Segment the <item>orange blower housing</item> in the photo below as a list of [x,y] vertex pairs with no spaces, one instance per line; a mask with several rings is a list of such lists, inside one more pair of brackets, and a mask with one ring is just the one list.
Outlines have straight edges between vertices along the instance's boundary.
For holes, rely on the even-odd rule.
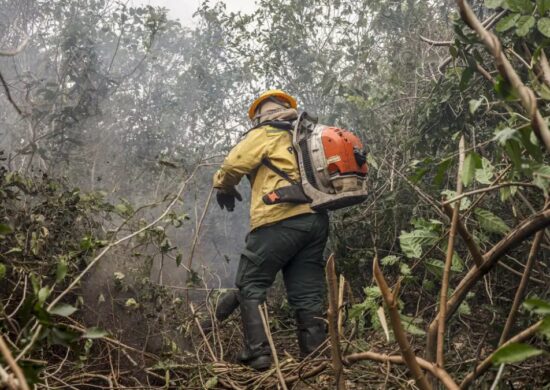
[[330,175],[338,174],[343,175],[349,174],[366,176],[368,170],[366,163],[360,165],[356,157],[359,151],[363,151],[364,147],[359,138],[350,131],[334,127],[326,127],[323,131],[321,137],[326,160],[328,164],[327,168]]
[[311,207],[315,210],[335,210],[363,202],[368,197],[367,184],[367,174],[366,153],[362,143],[358,137],[350,131],[332,126],[318,124],[316,119],[303,112],[296,122],[293,134],[293,145],[296,150],[301,176],[303,192],[311,199]]

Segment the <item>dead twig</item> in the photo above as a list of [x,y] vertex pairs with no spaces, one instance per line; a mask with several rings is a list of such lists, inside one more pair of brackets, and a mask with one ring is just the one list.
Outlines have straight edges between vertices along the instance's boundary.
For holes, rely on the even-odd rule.
[[[360,352],[345,356],[344,361],[347,365],[349,365],[362,360],[370,360],[380,362],[388,362],[396,364],[406,364],[403,356],[395,355],[390,355],[368,351],[366,352]],[[419,357],[416,357],[416,361],[420,367],[428,371],[437,378],[438,378],[445,387],[450,390],[458,390],[459,387],[447,372],[447,371]]]
[[535,258],[538,251],[544,235],[544,230],[537,232],[532,243],[526,265],[519,285],[517,290],[503,330],[498,344],[501,345],[506,341],[516,317],[517,312],[522,300],[529,280],[530,274],[535,262]]
[[264,305],[259,305],[258,307],[263,326],[267,337],[272,354],[275,367],[278,379],[283,390],[288,390],[283,374],[282,374],[277,353],[270,330],[268,320],[268,314],[267,307],[264,302]]
[[333,368],[335,376],[336,388],[340,390],[346,389],[345,380],[343,373],[343,367],[339,342],[338,323],[338,290],[334,254],[331,254],[326,265],[326,277],[328,288],[328,301],[329,305],[327,314],[329,327],[329,332],[331,343]]
[[377,258],[375,258],[373,262],[373,271],[376,282],[379,287],[389,312],[390,322],[394,331],[394,335],[398,343],[404,360],[412,375],[416,383],[421,390],[431,390],[432,388],[428,382],[426,377],[421,369],[403,328],[397,306],[398,302],[396,298],[390,289],[379,267]]
[[[456,202],[453,211],[447,249],[445,264],[444,268],[440,293],[439,320],[437,335],[437,352],[436,350],[437,363],[439,367],[444,368],[444,351],[445,321],[447,306],[447,298],[449,286],[450,272],[452,264],[452,260],[454,253],[454,248],[458,222],[459,218],[460,202]],[[463,190],[462,176],[463,167],[465,156],[464,136],[462,136],[459,143],[459,163],[458,167],[456,192],[459,197]]]
[[13,372],[18,382],[18,387],[22,390],[30,390],[23,372],[19,366],[14,359],[12,354],[10,350],[4,340],[4,339],[0,333],[0,351],[4,359]]
[[[187,278],[187,282],[189,283],[191,275],[192,268],[192,264],[195,251],[199,238],[204,219],[208,210],[211,200],[214,189],[214,187],[211,187],[201,216],[196,227],[196,231],[193,240],[187,264],[188,273]],[[186,302],[189,302],[189,294],[187,289],[186,294]]]
[[506,183],[503,183],[492,186],[471,191],[458,195],[450,199],[443,202],[442,205],[447,205],[455,202],[465,197],[481,193],[493,191],[505,187],[515,186],[518,187],[526,187],[541,188],[536,185],[532,183],[510,182]]
[[19,115],[23,115],[23,112],[19,106],[14,101],[9,88],[1,72],[0,73],[0,82],[1,82],[5,92],[7,98],[11,105],[12,105]]

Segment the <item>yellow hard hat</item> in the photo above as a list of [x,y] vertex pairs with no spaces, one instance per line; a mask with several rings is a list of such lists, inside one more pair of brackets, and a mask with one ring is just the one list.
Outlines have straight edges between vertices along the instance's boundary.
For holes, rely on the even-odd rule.
[[290,107],[296,109],[297,107],[297,102],[295,98],[285,92],[281,90],[273,89],[275,90],[269,90],[261,94],[252,104],[249,109],[248,115],[251,120],[255,117],[256,110],[263,102],[271,97],[278,98],[287,101],[290,105]]

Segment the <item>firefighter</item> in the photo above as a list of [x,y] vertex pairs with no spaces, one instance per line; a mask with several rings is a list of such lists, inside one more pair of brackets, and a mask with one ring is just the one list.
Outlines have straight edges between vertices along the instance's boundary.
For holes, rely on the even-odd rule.
[[327,240],[329,223],[327,214],[314,212],[307,203],[283,203],[268,205],[261,198],[276,189],[288,186],[288,182],[266,164],[266,160],[296,181],[301,180],[292,141],[292,121],[297,119],[297,103],[295,98],[280,90],[269,90],[258,97],[250,107],[248,115],[254,126],[228,154],[221,167],[214,176],[214,186],[217,190],[216,198],[220,207],[230,212],[234,210],[236,200],[241,201],[242,197],[235,187],[245,175],[249,178],[251,185],[250,228],[238,267],[236,278],[244,338],[244,349],[238,358],[245,364],[257,370],[265,370],[271,366],[271,353],[258,308],[265,301],[267,289],[271,286],[278,272],[282,271],[289,304],[295,311],[300,351],[302,358],[310,354],[326,339],[325,323],[322,318],[324,290],[324,250]]

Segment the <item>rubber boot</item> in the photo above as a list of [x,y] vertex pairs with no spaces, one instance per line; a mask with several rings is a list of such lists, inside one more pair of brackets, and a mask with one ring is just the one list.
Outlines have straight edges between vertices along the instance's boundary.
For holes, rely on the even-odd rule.
[[[236,310],[239,305],[238,291],[229,291],[221,296],[216,307],[215,316],[215,320],[219,323],[223,322],[226,319]],[[209,317],[201,322],[201,326],[206,334],[207,333],[211,332],[213,328],[212,320]]]
[[322,318],[322,314],[313,312],[303,311],[299,311],[296,313],[297,327],[297,334],[300,351],[300,355],[302,359],[310,355],[325,341],[327,336],[325,324]]
[[241,316],[243,325],[244,341],[244,349],[239,356],[239,360],[244,364],[256,370],[261,371],[268,369],[271,365],[272,360],[270,347],[265,333],[258,307],[261,302],[258,300],[241,298],[240,303]]

